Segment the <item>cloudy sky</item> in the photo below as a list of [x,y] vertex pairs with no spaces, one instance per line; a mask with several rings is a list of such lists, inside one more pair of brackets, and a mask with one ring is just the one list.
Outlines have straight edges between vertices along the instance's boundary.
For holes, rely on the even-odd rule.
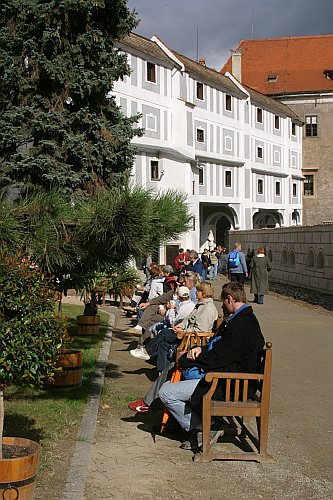
[[329,34],[333,34],[333,0],[128,0],[129,9],[137,11],[140,23],[135,32],[148,38],[155,34],[173,49],[195,60],[202,57],[206,59],[206,64],[219,70],[226,61],[230,54],[229,49],[234,49],[240,40],[245,39]]

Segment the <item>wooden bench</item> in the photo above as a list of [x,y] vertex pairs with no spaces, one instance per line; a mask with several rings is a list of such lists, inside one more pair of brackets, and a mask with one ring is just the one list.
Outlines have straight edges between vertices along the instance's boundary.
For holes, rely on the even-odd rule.
[[[212,383],[209,390],[203,397],[202,419],[203,437],[202,452],[195,455],[194,460],[200,462],[209,462],[213,460],[252,460],[264,463],[274,463],[273,457],[267,453],[269,411],[271,379],[272,351],[272,343],[266,342],[266,348],[260,354],[260,373],[230,373],[210,372],[206,374],[205,380]],[[210,443],[211,416],[227,417],[226,427],[222,432],[226,435],[230,430],[239,437],[237,443],[244,445],[247,451],[228,452],[218,451],[216,446],[213,452]],[[225,380],[226,396],[224,401],[212,400],[218,381]],[[254,399],[248,399],[249,381],[259,381],[259,386]],[[248,424],[249,417],[255,417],[257,425],[257,437]]]

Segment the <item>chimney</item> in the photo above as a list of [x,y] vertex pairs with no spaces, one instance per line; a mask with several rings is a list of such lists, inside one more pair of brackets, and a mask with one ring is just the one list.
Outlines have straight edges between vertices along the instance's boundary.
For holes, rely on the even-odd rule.
[[238,49],[234,50],[231,49],[232,67],[231,73],[240,83],[242,80],[241,63],[242,49]]
[[204,58],[200,58],[198,61],[199,64],[203,66],[206,66],[206,59]]

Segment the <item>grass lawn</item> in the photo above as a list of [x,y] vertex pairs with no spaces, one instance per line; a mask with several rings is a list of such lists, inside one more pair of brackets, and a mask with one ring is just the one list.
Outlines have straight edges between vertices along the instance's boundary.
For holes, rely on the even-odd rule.
[[109,315],[100,310],[101,326],[99,335],[82,337],[75,336],[76,330],[76,316],[82,314],[82,305],[63,304],[62,309],[62,316],[67,319],[68,329],[72,338],[69,348],[83,350],[83,380],[82,387],[69,390],[56,389],[42,390],[12,386],[5,390],[5,417],[4,436],[24,437],[39,442],[42,448],[39,476],[43,476],[45,470],[52,471],[57,446],[62,442],[66,444],[66,438],[76,432],[80,423],[85,404],[88,398],[97,360],[106,330]]

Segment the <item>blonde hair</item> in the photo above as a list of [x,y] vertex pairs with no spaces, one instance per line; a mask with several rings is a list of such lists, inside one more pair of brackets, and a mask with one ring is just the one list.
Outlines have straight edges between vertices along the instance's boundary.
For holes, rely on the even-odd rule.
[[197,285],[196,286],[196,290],[202,292],[204,298],[213,298],[214,296],[214,291],[211,284],[207,282],[203,282],[205,283],[200,283]]

